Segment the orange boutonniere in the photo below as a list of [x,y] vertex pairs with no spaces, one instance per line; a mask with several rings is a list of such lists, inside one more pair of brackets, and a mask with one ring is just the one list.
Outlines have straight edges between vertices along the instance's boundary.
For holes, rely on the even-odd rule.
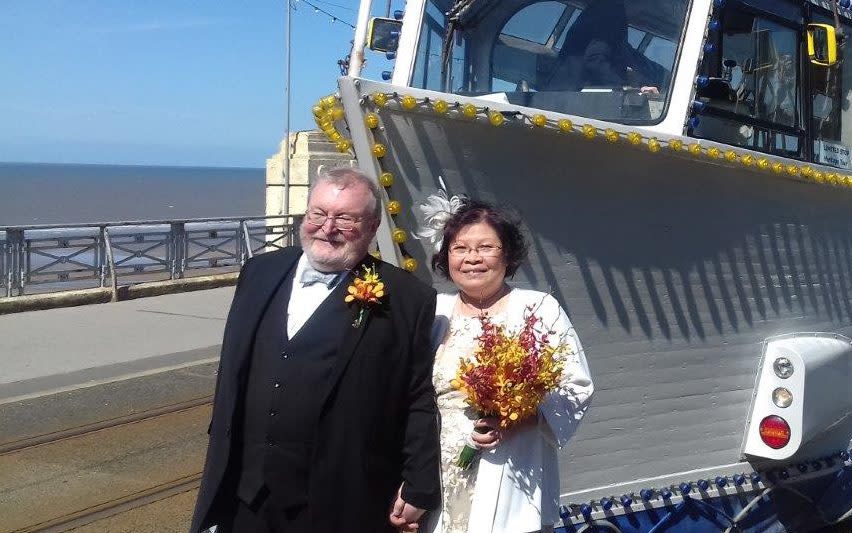
[[345,303],[350,303],[357,302],[360,307],[358,315],[351,325],[356,328],[360,327],[367,315],[371,307],[380,304],[380,299],[385,296],[384,285],[374,267],[365,267],[363,276],[355,278],[352,284],[349,285],[345,299]]

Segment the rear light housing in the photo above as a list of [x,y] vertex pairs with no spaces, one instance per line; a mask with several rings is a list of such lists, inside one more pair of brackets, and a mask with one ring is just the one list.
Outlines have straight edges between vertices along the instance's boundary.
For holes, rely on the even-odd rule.
[[780,449],[787,445],[790,441],[791,433],[789,424],[782,418],[776,415],[771,415],[762,419],[759,425],[759,433],[762,440],[766,445],[773,449]]

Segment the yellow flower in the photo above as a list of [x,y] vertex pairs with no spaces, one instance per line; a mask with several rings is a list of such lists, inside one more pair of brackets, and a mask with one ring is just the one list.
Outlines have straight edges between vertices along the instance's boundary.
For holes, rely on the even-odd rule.
[[379,300],[385,296],[384,285],[374,267],[364,267],[364,274],[360,277],[356,277],[347,289],[347,294],[343,300],[347,303],[357,302],[361,308],[359,313],[356,319],[353,323],[353,327],[359,327],[365,317],[369,307],[380,303]]

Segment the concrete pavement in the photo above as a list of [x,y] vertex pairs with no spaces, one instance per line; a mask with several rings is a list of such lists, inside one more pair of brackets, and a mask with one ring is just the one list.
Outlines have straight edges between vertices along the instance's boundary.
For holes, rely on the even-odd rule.
[[233,295],[234,286],[215,289],[175,294],[111,303],[36,311],[0,316],[0,404],[12,402],[191,366],[215,362],[218,357],[227,312]]

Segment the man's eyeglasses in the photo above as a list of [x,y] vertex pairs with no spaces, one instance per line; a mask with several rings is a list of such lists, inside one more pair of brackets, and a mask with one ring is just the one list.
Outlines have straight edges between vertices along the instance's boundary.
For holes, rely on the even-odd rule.
[[305,221],[313,226],[322,227],[326,221],[330,219],[334,227],[341,231],[349,231],[353,230],[356,224],[364,219],[361,217],[354,217],[347,215],[330,216],[324,213],[311,211],[305,215]]
[[455,245],[451,245],[448,250],[450,255],[458,257],[467,256],[470,252],[474,252],[481,257],[495,257],[501,254],[502,247],[500,246],[489,244],[485,244],[474,247],[470,247],[460,244]]

